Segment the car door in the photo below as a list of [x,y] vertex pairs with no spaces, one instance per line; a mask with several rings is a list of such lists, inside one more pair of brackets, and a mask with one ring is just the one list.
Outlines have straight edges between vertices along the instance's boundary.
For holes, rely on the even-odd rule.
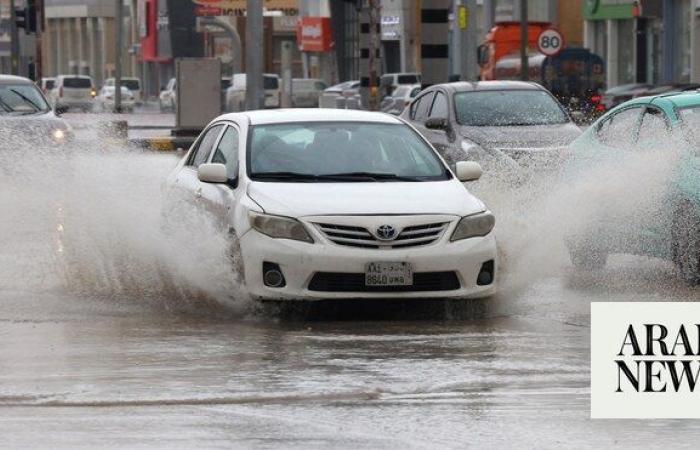
[[189,201],[198,204],[202,196],[202,184],[198,178],[197,170],[200,165],[208,161],[213,150],[218,142],[221,135],[225,127],[225,124],[217,123],[204,130],[193,146],[187,160],[178,174],[175,180],[175,185],[180,189],[185,192],[185,198]]
[[239,150],[241,143],[241,134],[237,125],[231,122],[227,123],[210,156],[209,163],[225,164],[228,177],[228,183],[215,184],[199,182],[201,191],[201,206],[212,215],[222,227],[227,226],[228,211],[234,206],[240,193],[239,186]]

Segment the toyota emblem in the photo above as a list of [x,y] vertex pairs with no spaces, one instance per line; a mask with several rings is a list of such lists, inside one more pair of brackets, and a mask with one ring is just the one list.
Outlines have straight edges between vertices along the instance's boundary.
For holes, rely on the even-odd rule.
[[376,233],[378,238],[385,241],[392,240],[396,237],[397,233],[396,228],[390,225],[382,225],[377,228]]

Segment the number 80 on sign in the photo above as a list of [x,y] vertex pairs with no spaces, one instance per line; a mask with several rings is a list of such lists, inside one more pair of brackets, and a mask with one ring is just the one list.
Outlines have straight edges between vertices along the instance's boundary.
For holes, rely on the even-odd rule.
[[565,41],[561,33],[557,29],[549,28],[540,33],[537,40],[537,44],[539,52],[547,56],[555,56],[562,51],[565,45]]

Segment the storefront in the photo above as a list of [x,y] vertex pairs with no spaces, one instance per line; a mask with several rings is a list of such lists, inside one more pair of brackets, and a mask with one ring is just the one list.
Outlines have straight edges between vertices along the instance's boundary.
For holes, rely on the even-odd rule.
[[630,83],[645,83],[654,84],[688,82],[698,77],[693,77],[693,43],[695,34],[693,30],[696,22],[693,5],[698,0],[586,0],[583,7],[585,20],[584,45],[592,51],[603,57],[607,63],[607,87]]

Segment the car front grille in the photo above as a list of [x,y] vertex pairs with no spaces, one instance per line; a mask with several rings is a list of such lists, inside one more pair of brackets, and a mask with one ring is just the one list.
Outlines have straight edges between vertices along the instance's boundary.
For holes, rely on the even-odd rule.
[[308,287],[309,291],[324,292],[354,292],[363,293],[382,292],[386,293],[397,292],[434,292],[458,290],[461,286],[456,272],[426,272],[413,274],[413,285],[407,286],[365,286],[365,273],[345,273],[319,272],[314,275]]
[[332,242],[339,245],[362,248],[377,249],[396,249],[414,247],[432,244],[440,238],[449,224],[447,221],[437,223],[409,226],[405,228],[399,233],[395,239],[386,241],[377,239],[369,230],[363,227],[332,224],[316,224],[320,231]]

